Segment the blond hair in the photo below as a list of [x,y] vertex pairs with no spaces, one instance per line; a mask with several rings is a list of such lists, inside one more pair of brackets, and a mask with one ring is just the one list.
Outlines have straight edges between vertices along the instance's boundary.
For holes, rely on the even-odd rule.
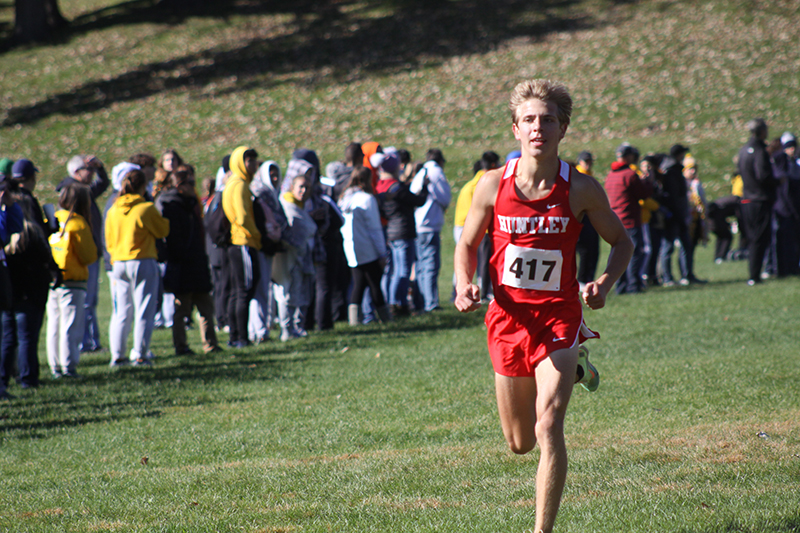
[[564,85],[550,80],[542,79],[525,80],[518,84],[512,92],[509,104],[513,123],[516,124],[518,120],[518,108],[525,102],[532,99],[537,99],[546,102],[550,102],[556,105],[557,109],[557,117],[561,125],[569,125],[572,111],[572,99]]

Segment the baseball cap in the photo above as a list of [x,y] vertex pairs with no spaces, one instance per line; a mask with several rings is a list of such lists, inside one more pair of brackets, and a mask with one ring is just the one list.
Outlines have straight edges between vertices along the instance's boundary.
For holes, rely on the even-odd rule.
[[27,159],[20,159],[13,164],[12,169],[12,178],[17,179],[26,179],[31,177],[37,172],[39,172],[39,169],[35,167],[31,161]]

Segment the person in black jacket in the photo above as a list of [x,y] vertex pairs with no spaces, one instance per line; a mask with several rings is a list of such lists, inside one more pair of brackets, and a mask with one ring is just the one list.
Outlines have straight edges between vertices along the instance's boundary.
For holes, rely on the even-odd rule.
[[[79,183],[89,187],[91,198],[91,218],[90,222],[93,238],[98,251],[102,251],[104,247],[103,236],[103,218],[96,201],[108,188],[110,184],[110,180],[102,162],[94,156],[76,155],[69,160],[67,167],[69,176],[60,182],[56,188],[57,193],[72,183]],[[101,350],[100,336],[96,313],[99,287],[100,259],[89,265],[89,275],[84,306],[85,314],[85,328],[80,352],[95,352]]]
[[662,205],[665,209],[664,235],[661,245],[660,258],[662,269],[662,277],[661,281],[664,286],[671,286],[675,284],[672,274],[671,261],[675,246],[675,239],[679,240],[681,246],[679,258],[679,266],[681,274],[681,284],[695,283],[699,281],[694,275],[693,264],[693,246],[689,231],[689,210],[688,191],[686,181],[683,175],[683,158],[688,152],[688,148],[677,143],[670,150],[669,155],[663,158],[660,167],[662,190]]
[[2,346],[0,358],[0,378],[7,387],[13,372],[14,358],[16,354],[17,380],[22,388],[36,388],[39,384],[38,342],[44,318],[50,283],[55,279],[55,286],[60,285],[60,273],[52,257],[47,238],[54,230],[46,223],[41,206],[33,193],[37,183],[38,170],[29,159],[20,159],[12,166],[12,181],[15,185],[14,199],[21,205],[24,216],[23,229],[10,237],[6,252],[9,275],[12,287],[12,309],[2,312]]
[[202,208],[196,195],[194,171],[189,165],[181,165],[170,175],[169,188],[162,190],[156,201],[157,210],[170,221],[170,232],[166,239],[166,268],[163,280],[165,291],[175,295],[175,313],[172,326],[173,344],[177,355],[190,355],[195,354],[187,344],[185,323],[191,314],[192,308],[196,306],[200,316],[199,327],[204,353],[220,351],[215,331],[214,314],[214,302],[211,294],[212,286],[208,258],[205,247],[205,233],[202,216]]
[[428,195],[427,180],[418,194],[410,192],[408,184],[399,181],[400,160],[396,153],[390,152],[383,160],[379,169],[379,179],[376,189],[382,216],[387,220],[386,234],[390,249],[392,267],[387,298],[394,317],[407,316],[409,312],[406,298],[408,293],[411,268],[415,260],[415,242],[416,234],[414,213],[416,208],[425,204]]
[[796,158],[797,139],[791,133],[787,132],[782,135],[781,140],[782,149],[773,154],[773,173],[778,183],[774,208],[774,217],[773,226],[775,234],[773,238],[775,256],[773,260],[777,270],[778,277],[800,274],[800,167]]
[[747,128],[752,136],[740,150],[738,156],[738,169],[743,181],[743,197],[741,201],[741,209],[747,231],[749,241],[748,252],[748,286],[761,282],[761,272],[763,261],[771,239],[771,218],[777,185],[773,172],[770,156],[767,152],[765,141],[768,135],[768,125],[761,117],[748,121]]

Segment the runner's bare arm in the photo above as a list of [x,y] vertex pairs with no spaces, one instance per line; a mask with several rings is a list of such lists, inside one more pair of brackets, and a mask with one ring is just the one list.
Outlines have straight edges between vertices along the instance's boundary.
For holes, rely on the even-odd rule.
[[632,256],[634,246],[620,220],[610,207],[608,198],[602,186],[593,178],[579,174],[575,179],[571,193],[571,203],[574,212],[582,212],[587,216],[598,233],[611,247],[605,271],[594,281],[587,284],[583,292],[582,296],[586,305],[592,309],[599,309],[605,306],[606,296],[614,284],[624,272]]
[[478,287],[471,282],[477,266],[477,250],[493,217],[494,205],[499,183],[502,176],[503,168],[487,172],[477,184],[462,234],[456,247],[454,259],[454,268],[456,276],[456,292],[455,305],[460,312],[468,312],[477,309],[480,305],[481,294]]

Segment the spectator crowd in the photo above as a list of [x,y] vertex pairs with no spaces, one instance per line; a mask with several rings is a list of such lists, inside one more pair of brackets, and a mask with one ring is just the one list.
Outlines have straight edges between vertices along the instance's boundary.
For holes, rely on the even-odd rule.
[[[371,142],[348,144],[342,160],[328,163],[323,171],[315,151],[296,149],[283,172],[276,160],[262,161],[254,147],[240,146],[224,157],[215,176],[197,183],[195,169],[174,150],[165,150],[159,158],[138,152],[109,171],[95,156],[74,155],[66,164],[67,177],[57,184],[58,206],[41,205],[35,194],[39,170],[30,159],[0,161],[0,397],[11,397],[5,390],[13,378],[25,389],[39,386],[38,341],[45,321],[47,360],[52,379],[75,379],[81,352],[100,352],[107,337],[111,367],[153,364],[150,341],[154,328],[170,327],[176,355],[195,354],[187,339],[187,328],[197,327],[204,354],[222,351],[217,333],[227,331],[227,347],[240,348],[267,341],[275,324],[281,341],[306,338],[309,330],[330,330],[338,320],[355,325],[441,310],[438,286],[444,218],[452,199],[443,151],[430,148],[423,161],[415,163],[408,151]],[[768,145],[768,124],[757,118],[748,124],[750,139],[739,152],[732,193],[709,202],[700,179],[702,166],[684,145],[676,144],[667,152],[644,155],[627,142],[619,146],[604,182],[611,205],[635,244],[634,256],[616,288],[619,294],[643,292],[650,285],[670,286],[706,283],[694,275],[694,249],[716,235],[715,261],[747,260],[750,286],[770,277],[800,274],[800,171],[794,135],[786,133]],[[497,153],[487,150],[473,166],[474,177],[462,187],[455,203],[454,240],[459,240],[477,183],[486,171],[502,165]],[[600,252],[598,234],[585,216],[577,250],[579,283],[594,281]],[[478,251],[477,283],[485,299],[493,298],[488,266],[492,244],[485,238]],[[109,282],[113,313],[106,328],[99,324],[96,311],[102,264]],[[573,165],[578,172],[593,175],[594,156],[583,150]],[[102,211],[97,202],[108,192]],[[505,162],[520,156],[512,151]]]

